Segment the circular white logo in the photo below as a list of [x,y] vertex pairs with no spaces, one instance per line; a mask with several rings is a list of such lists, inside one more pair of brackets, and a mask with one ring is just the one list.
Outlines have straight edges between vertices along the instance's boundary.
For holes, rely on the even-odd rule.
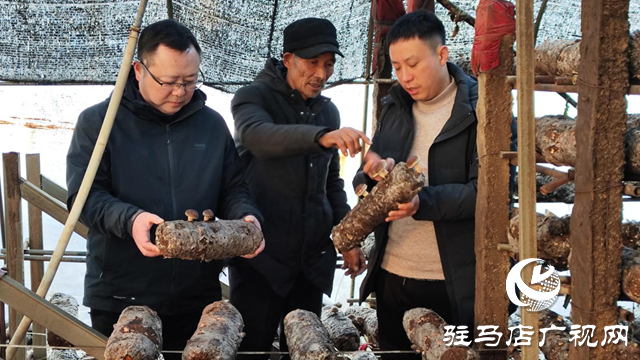
[[[528,286],[524,281],[521,274],[523,268],[527,265],[533,262],[544,261],[536,258],[531,258],[520,261],[510,271],[506,280],[506,286],[507,294],[511,302],[521,307],[525,307],[527,311],[532,312],[540,311],[549,308],[555,301],[560,290],[561,286],[559,275],[553,266],[549,266],[547,271],[542,273],[542,265],[537,265],[534,267],[530,283],[533,285],[540,284],[537,288],[541,290],[535,290]],[[522,302],[516,295],[515,286],[522,292]]]

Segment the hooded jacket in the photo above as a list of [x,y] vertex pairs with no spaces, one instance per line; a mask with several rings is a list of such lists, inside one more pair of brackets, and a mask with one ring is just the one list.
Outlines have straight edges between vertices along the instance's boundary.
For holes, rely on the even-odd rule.
[[[161,314],[171,315],[202,310],[208,304],[221,298],[219,274],[223,264],[219,261],[205,262],[142,256],[131,235],[132,221],[137,212],[146,211],[157,215],[166,220],[185,219],[184,210],[191,208],[201,212],[209,207],[220,219],[237,219],[252,213],[262,220],[243,178],[243,167],[226,124],[218,113],[205,106],[206,95],[197,89],[190,102],[175,115],[169,116],[161,114],[148,105],[141,96],[132,69],[106,148],[80,219],[89,229],[87,248],[87,267],[83,304],[91,308],[108,311],[120,312],[129,305],[146,305]],[[68,208],[72,206],[85,173],[109,103],[108,99],[83,111],[78,119],[67,157]],[[154,238],[154,227],[151,234],[152,243]]]
[[[428,165],[429,186],[424,187],[419,193],[420,206],[413,219],[433,221],[441,260],[455,324],[473,326],[475,287],[475,257],[474,244],[478,167],[476,136],[477,120],[475,110],[477,99],[477,81],[449,62],[447,67],[458,88],[451,115],[429,150]],[[413,98],[399,86],[394,86],[383,100],[383,109],[371,149],[383,158],[392,157],[396,162],[405,161],[409,157],[414,138],[414,120],[412,112]],[[374,290],[374,282],[380,269],[388,239],[389,224],[385,223],[375,230],[375,245],[370,255],[367,274],[361,288],[361,302]],[[354,179],[353,186],[366,182],[371,189],[376,183],[365,175],[361,168]]]
[[232,112],[234,117],[236,146],[246,166],[247,181],[258,206],[265,218],[263,228],[266,244],[265,250],[253,260],[234,259],[235,265],[253,266],[266,277],[274,291],[281,296],[286,296],[301,272],[324,293],[330,294],[335,270],[336,254],[330,235],[332,227],[339,222],[349,210],[343,180],[339,177],[340,169],[338,150],[324,148],[317,143],[317,139],[325,133],[340,128],[339,112],[329,98],[319,96],[305,101],[297,90],[293,90],[286,81],[286,69],[281,61],[270,59],[252,84],[237,91],[232,101]]

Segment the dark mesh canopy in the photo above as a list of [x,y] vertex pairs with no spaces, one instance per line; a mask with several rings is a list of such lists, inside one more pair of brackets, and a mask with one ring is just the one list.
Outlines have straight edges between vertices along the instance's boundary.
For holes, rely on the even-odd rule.
[[[339,58],[331,82],[337,82],[363,78],[365,74],[368,30],[371,1],[363,0],[218,0],[172,0],[174,18],[191,28],[203,48],[203,70],[208,84],[226,91],[233,91],[240,85],[250,83],[269,57],[280,57],[282,49],[282,30],[290,23],[300,18],[313,16],[330,19],[338,29],[338,36],[345,58]],[[33,83],[114,83],[122,60],[128,36],[128,28],[133,25],[139,1],[69,0],[7,0],[0,3],[0,80]],[[580,36],[580,0],[549,0],[538,38],[538,44],[548,38],[575,38]],[[469,59],[475,29],[465,23],[459,23],[460,30],[455,38],[451,38],[454,26],[449,18],[447,10],[436,3],[436,12],[446,25],[451,59],[458,63]],[[152,0],[148,3],[142,26],[167,17],[167,1]],[[630,11],[631,31],[640,27],[640,0],[631,0]],[[473,16],[478,0],[456,0],[455,4]],[[537,15],[542,0],[536,0],[534,9]]]

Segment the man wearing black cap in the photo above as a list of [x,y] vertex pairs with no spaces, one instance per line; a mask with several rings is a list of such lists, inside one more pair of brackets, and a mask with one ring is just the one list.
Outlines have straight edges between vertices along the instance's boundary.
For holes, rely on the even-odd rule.
[[[349,128],[340,128],[339,112],[334,104],[320,93],[333,72],[336,54],[343,56],[339,49],[335,27],[326,19],[306,18],[292,23],[284,30],[283,47],[283,60],[270,59],[252,84],[237,91],[232,101],[236,145],[246,166],[246,177],[255,200],[265,219],[263,227],[266,243],[265,251],[253,259],[233,259],[230,268],[231,301],[241,313],[244,319],[246,336],[241,344],[240,351],[269,351],[277,328],[287,313],[296,309],[304,309],[320,315],[323,294],[331,294],[336,261],[336,254],[330,238],[331,229],[349,212],[343,181],[340,177],[340,160],[338,149],[345,156],[354,156],[361,151],[360,138],[366,143],[371,143],[363,132]],[[365,270],[364,258],[360,248],[342,254],[345,260],[346,275],[357,276]],[[280,331],[280,351],[287,351],[284,331]]]

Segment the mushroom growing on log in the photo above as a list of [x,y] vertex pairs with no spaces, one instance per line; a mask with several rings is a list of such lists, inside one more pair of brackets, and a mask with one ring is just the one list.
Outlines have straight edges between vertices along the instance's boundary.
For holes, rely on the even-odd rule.
[[162,346],[162,323],[156,312],[145,306],[129,306],[123,310],[106,345],[105,354],[105,360],[156,360],[160,354]]
[[444,328],[447,324],[438,314],[431,310],[424,308],[415,308],[405,312],[403,319],[403,327],[416,352],[421,353],[424,360],[438,360],[442,359],[455,360],[479,360],[480,358],[477,352],[468,347],[456,345],[447,346],[444,340],[444,336],[445,332]]
[[290,356],[292,360],[336,360],[336,352],[327,331],[316,314],[309,311],[299,309],[291,312],[286,315],[284,321],[284,328]]
[[321,319],[322,323],[327,330],[334,345],[339,351],[354,351],[358,350],[359,344],[359,334],[358,330],[350,319],[346,317],[344,313],[336,306],[326,306],[322,308]]
[[332,237],[335,247],[341,252],[351,250],[362,242],[376,227],[384,222],[390,211],[397,210],[399,204],[409,202],[425,186],[425,176],[419,172],[419,167],[413,169],[403,162],[398,163],[391,172],[386,172],[386,161],[382,160],[374,165],[372,171],[383,178],[377,183],[365,198],[360,201],[344,218],[340,223],[333,228]]
[[213,212],[207,210],[203,213],[206,221],[192,221],[197,218],[197,213],[193,210],[187,210],[188,221],[177,220],[164,222],[159,225],[156,231],[156,245],[165,258],[178,258],[188,260],[199,260],[203,261],[220,260],[253,253],[260,245],[264,235],[255,224],[241,220],[229,220],[209,221],[213,218]]
[[242,332],[244,324],[241,314],[229,301],[217,301],[207,306],[204,310],[196,330],[187,344],[183,352],[182,360],[231,360],[235,359],[240,344],[245,334]]
[[376,310],[371,308],[358,306],[350,306],[345,310],[345,314],[353,323],[360,333],[362,335],[366,337],[368,341],[377,346],[379,345],[378,338],[378,319]]

